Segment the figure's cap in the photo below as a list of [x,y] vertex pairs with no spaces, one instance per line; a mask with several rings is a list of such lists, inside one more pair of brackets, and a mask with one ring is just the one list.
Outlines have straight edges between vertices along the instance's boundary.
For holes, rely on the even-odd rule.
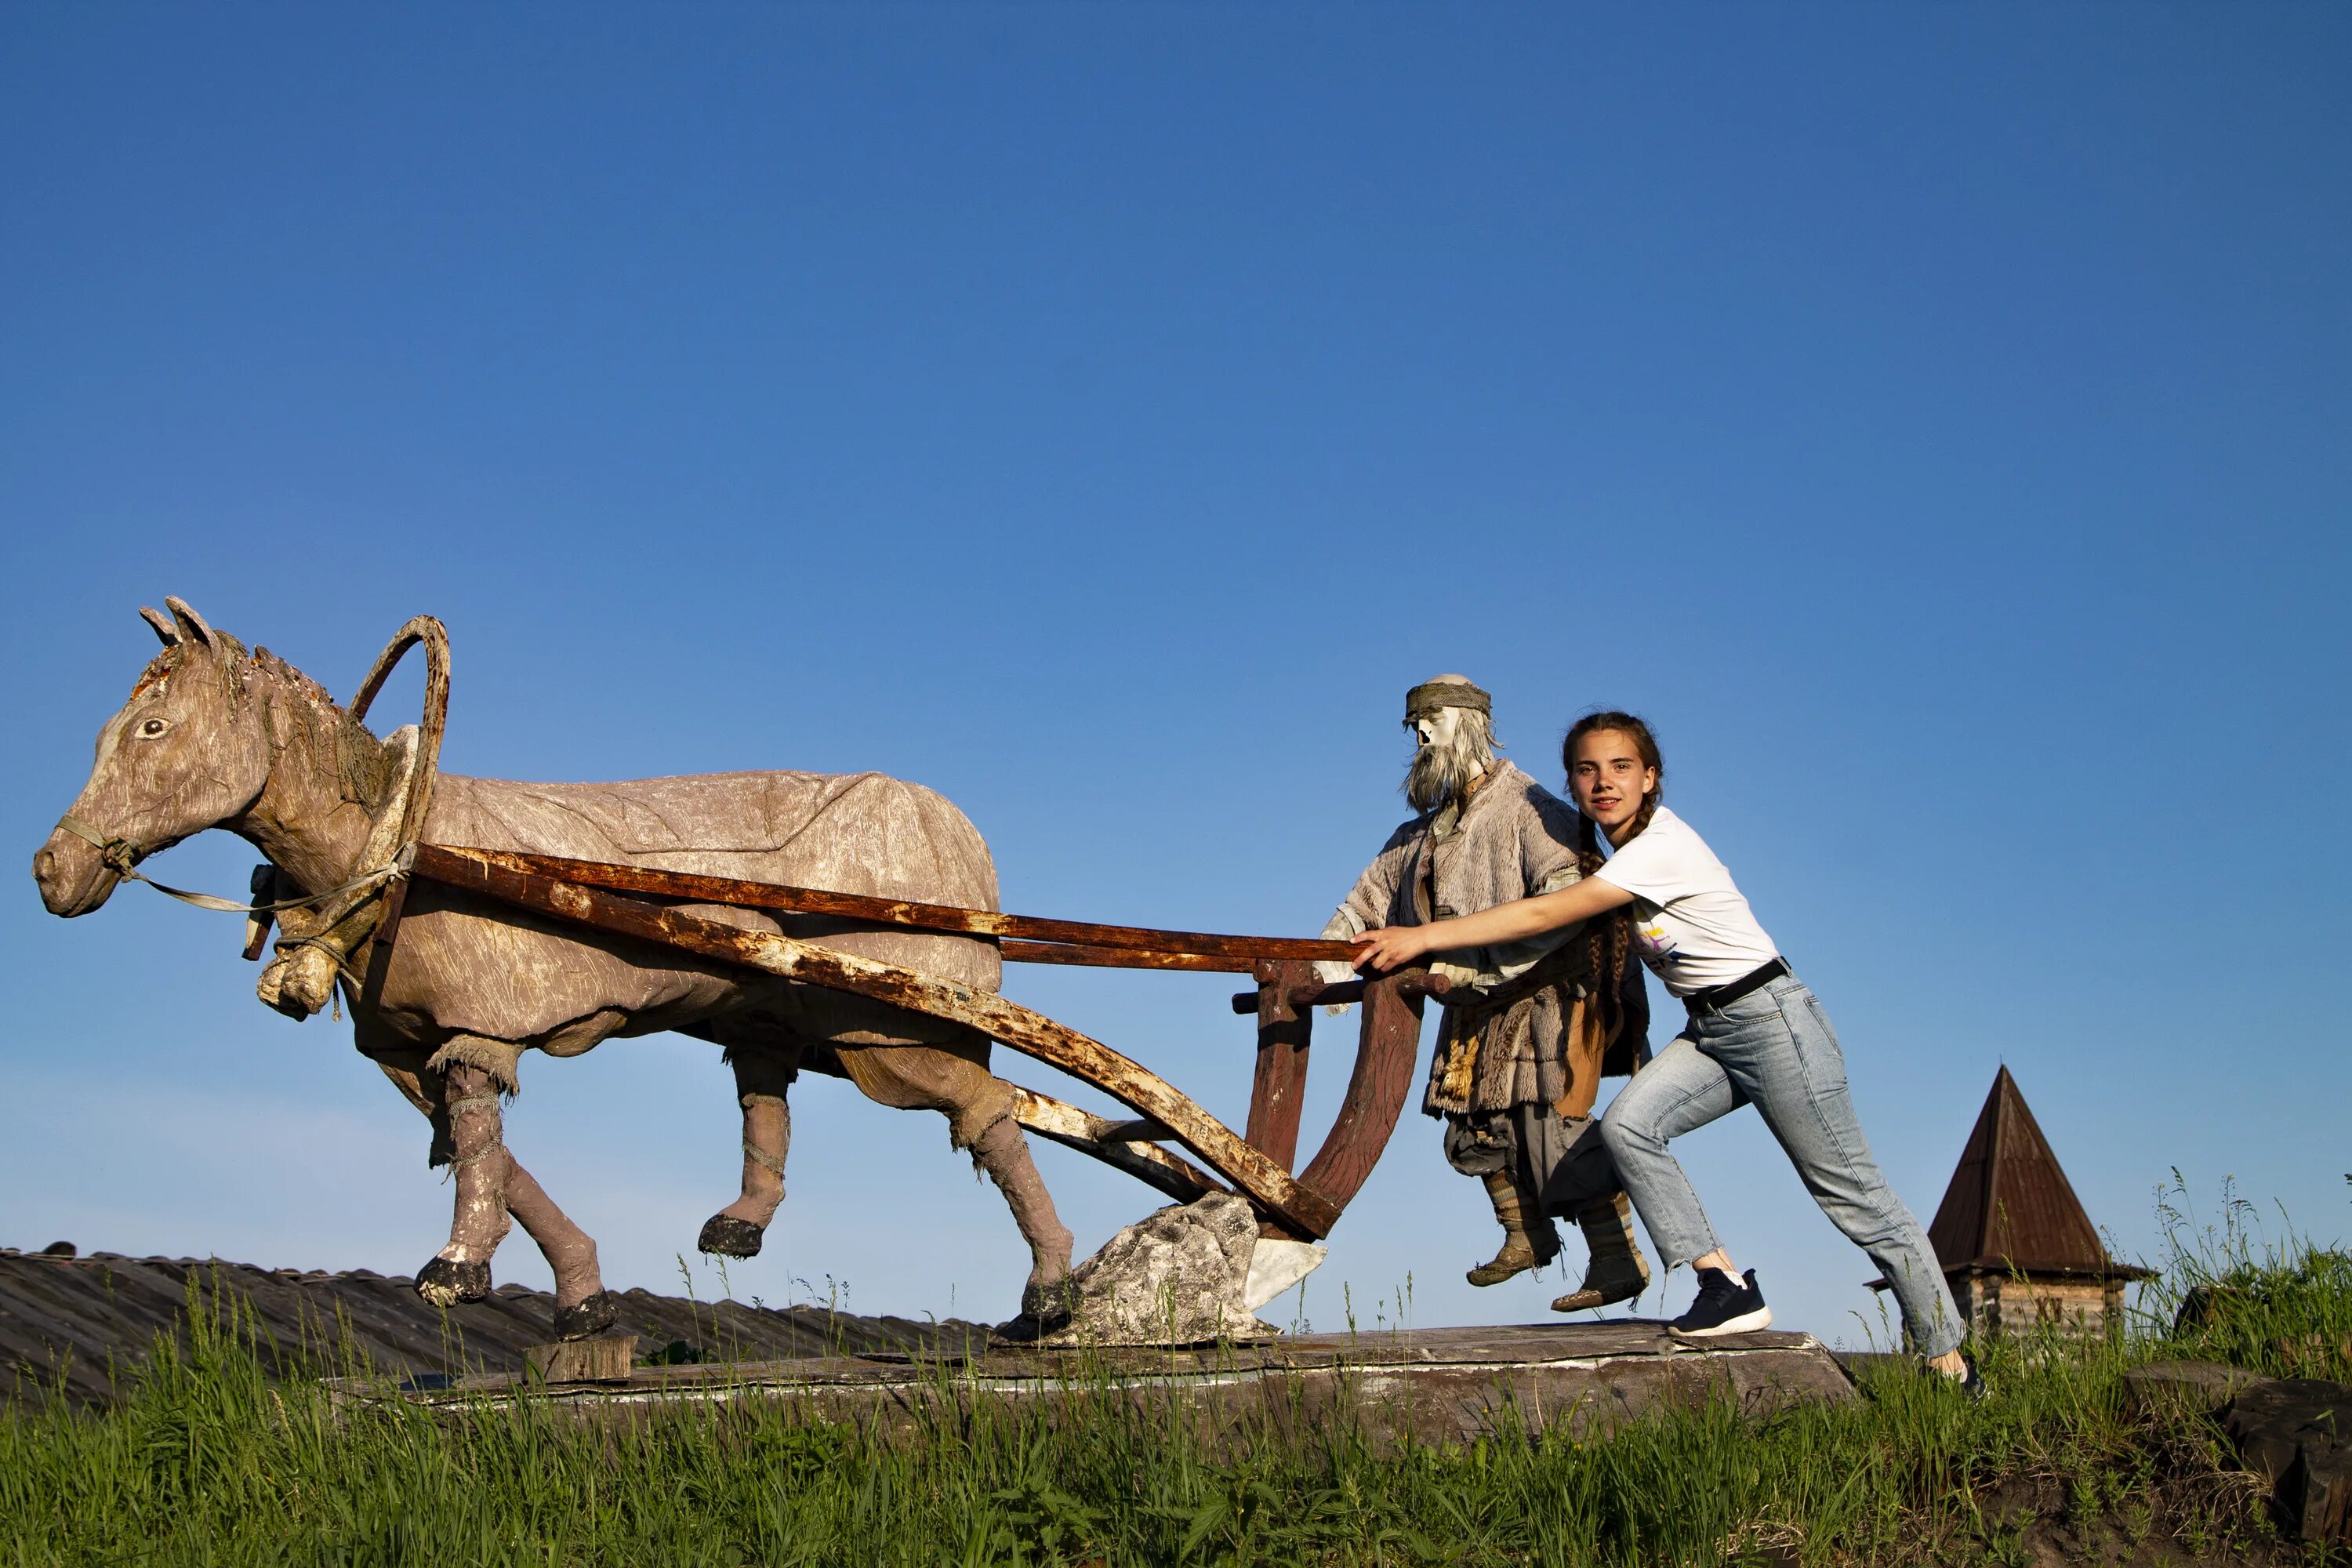
[[1468,708],[1491,717],[1491,700],[1488,693],[1475,685],[1465,676],[1449,673],[1437,676],[1409,689],[1406,698],[1405,722],[1411,723],[1447,708]]

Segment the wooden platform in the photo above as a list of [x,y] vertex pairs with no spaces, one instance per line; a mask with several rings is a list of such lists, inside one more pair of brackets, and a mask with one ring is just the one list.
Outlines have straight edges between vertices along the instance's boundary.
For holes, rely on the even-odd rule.
[[[1107,1397],[1179,1397],[1211,1431],[1256,1418],[1307,1424],[1346,1405],[1384,1435],[1453,1441],[1527,1426],[1606,1426],[1664,1405],[1696,1406],[1720,1397],[1759,1414],[1801,1402],[1842,1403],[1857,1397],[1852,1379],[1811,1335],[1766,1331],[1717,1340],[1702,1349],[1674,1342],[1655,1321],[1611,1321],[1291,1336],[1265,1345],[1045,1352],[971,1345],[964,1351],[924,1349],[699,1365],[633,1367],[623,1380],[547,1384],[525,1373],[409,1381],[393,1395],[431,1407],[502,1406],[522,1397],[543,1398],[587,1415],[619,1417],[667,1406],[789,1399],[813,1415],[912,1432],[940,1408],[991,1400],[1024,1405]],[[383,1398],[383,1390],[345,1385],[345,1397]]]

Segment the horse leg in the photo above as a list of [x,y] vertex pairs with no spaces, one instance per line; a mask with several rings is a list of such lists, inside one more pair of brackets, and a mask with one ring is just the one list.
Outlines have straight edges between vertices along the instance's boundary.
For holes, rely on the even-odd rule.
[[502,1144],[502,1120],[497,1083],[482,1068],[453,1061],[441,1071],[442,1102],[449,1134],[456,1193],[450,1240],[416,1276],[415,1289],[424,1300],[442,1308],[485,1299],[490,1289],[490,1258],[509,1227],[506,1198],[510,1161]]
[[1075,1237],[1062,1223],[1034,1163],[1024,1131],[1009,1111],[990,1124],[970,1147],[974,1162],[999,1187],[1032,1254],[1033,1265],[1021,1299],[1021,1313],[1008,1331],[1018,1335],[1024,1329],[1045,1334],[1066,1323],[1071,1311],[1063,1289],[1069,1274]]
[[742,1159],[740,1196],[705,1223],[697,1243],[700,1252],[745,1259],[759,1255],[766,1229],[784,1197],[784,1167],[790,1146],[791,1119],[786,1095],[796,1073],[792,1060],[768,1050],[739,1046],[729,1053],[742,1112]]
[[1031,1156],[1025,1138],[1013,1114],[1013,1088],[989,1072],[985,1064],[991,1042],[978,1036],[949,1045],[842,1046],[836,1053],[845,1071],[869,1099],[901,1109],[935,1109],[949,1117],[951,1145],[970,1152],[975,1163],[998,1186],[1032,1255],[1032,1268],[1022,1296],[1022,1311],[1007,1332],[1045,1332],[1067,1321],[1068,1310],[1062,1298],[1075,1237],[1061,1222]]
[[[549,1260],[557,1285],[553,1331],[563,1340],[589,1337],[611,1326],[617,1315],[617,1300],[603,1289],[595,1244],[567,1217],[509,1152],[505,1177],[507,1214],[523,1226]],[[435,1163],[450,1158],[449,1131],[438,1078],[426,1069],[427,1051],[378,1050],[372,1054],[377,1064],[403,1095],[435,1125]]]
[[589,1339],[612,1327],[617,1319],[618,1299],[604,1289],[595,1243],[549,1198],[537,1181],[508,1154],[504,1197],[508,1213],[521,1225],[547,1258],[555,1278],[556,1292],[553,1329],[559,1340]]

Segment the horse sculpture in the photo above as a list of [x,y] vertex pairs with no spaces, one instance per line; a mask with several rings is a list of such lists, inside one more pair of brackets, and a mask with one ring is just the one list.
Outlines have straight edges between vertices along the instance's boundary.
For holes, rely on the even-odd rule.
[[[482,1299],[510,1215],[537,1241],[555,1273],[560,1336],[582,1339],[611,1326],[617,1305],[603,1288],[594,1243],[559,1209],[502,1143],[501,1096],[515,1092],[521,1051],[575,1057],[610,1037],[675,1029],[724,1047],[742,1110],[743,1160],[740,1194],[703,1226],[703,1251],[751,1257],[782,1200],[790,1131],[788,1089],[802,1068],[845,1076],[880,1104],[942,1112],[951,1138],[1001,1189],[1033,1258],[1015,1333],[1055,1326],[1072,1248],[1013,1117],[1014,1089],[988,1070],[992,1041],[970,1026],[545,920],[431,882],[410,886],[388,962],[348,968],[339,982],[358,1047],[433,1123],[430,1164],[454,1167],[456,1192],[450,1240],[416,1276],[418,1294],[440,1305]],[[100,731],[91,777],[33,862],[45,906],[64,918],[95,911],[140,858],[213,826],[236,833],[268,858],[279,894],[311,900],[353,882],[402,813],[406,751],[375,736],[287,662],[216,630],[175,597],[169,616],[141,611],[165,645]],[[541,784],[436,774],[420,837],[429,842],[542,854],[995,910],[996,873],[983,839],[958,809],[930,790],[884,776],[768,772],[579,784]],[[794,937],[994,992],[1002,963],[992,943],[967,937],[853,928],[815,917],[695,905],[705,918]]]

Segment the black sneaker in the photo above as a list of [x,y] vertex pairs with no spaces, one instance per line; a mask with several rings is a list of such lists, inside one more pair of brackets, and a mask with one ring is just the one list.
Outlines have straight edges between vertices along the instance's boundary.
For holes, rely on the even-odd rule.
[[1706,1338],[1750,1331],[1769,1327],[1772,1318],[1750,1269],[1739,1279],[1723,1269],[1698,1269],[1698,1295],[1689,1310],[1666,1326],[1675,1336],[1685,1338]]
[[1960,1391],[1964,1397],[1972,1402],[1981,1402],[1990,1397],[1990,1387],[1980,1374],[1973,1355],[1964,1351],[1962,1356],[1966,1370],[1965,1378],[1959,1381]]

